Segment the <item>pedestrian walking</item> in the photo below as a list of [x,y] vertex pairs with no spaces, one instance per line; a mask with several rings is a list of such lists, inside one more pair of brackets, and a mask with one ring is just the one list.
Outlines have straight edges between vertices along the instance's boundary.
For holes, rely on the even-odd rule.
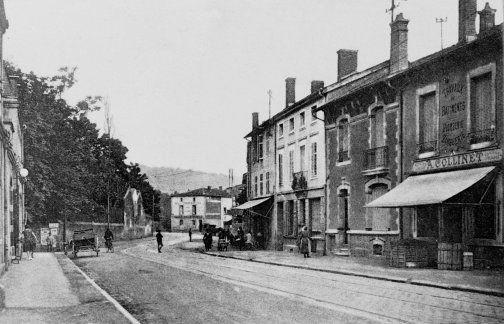
[[24,230],[23,232],[24,248],[27,253],[28,259],[28,260],[32,260],[34,255],[33,255],[36,244],[37,238],[34,232],[30,229],[28,225],[26,225]]
[[203,237],[203,241],[205,246],[205,251],[207,251],[211,250],[212,244],[212,239],[213,241],[212,234],[208,231],[206,231]]
[[161,249],[163,246],[163,241],[162,243],[163,235],[161,233],[160,229],[157,229],[157,232],[156,237],[157,241],[158,253],[161,253]]
[[188,233],[190,241],[191,243],[192,241],[192,230],[193,229],[189,228]]
[[310,249],[310,241],[308,228],[305,226],[299,234],[298,237],[298,244],[300,253],[303,253],[305,259],[306,258],[310,258],[310,253],[309,255]]
[[51,232],[49,232],[47,237],[46,238],[46,244],[47,252],[52,252],[52,247],[51,236]]

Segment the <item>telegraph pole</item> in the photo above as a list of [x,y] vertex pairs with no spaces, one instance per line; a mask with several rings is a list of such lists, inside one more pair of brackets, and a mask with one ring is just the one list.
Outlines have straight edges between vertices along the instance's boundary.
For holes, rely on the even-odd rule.
[[447,17],[443,18],[445,19],[441,18],[436,18],[436,23],[439,23],[440,25],[441,42],[441,50],[442,50],[444,46],[443,45],[443,23],[447,22]]

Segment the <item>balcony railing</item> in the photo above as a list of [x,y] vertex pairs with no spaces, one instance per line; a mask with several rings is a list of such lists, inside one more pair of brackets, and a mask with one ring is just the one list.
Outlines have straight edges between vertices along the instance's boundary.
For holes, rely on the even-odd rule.
[[475,144],[487,142],[494,142],[496,139],[496,133],[495,128],[492,128],[488,129],[471,132],[468,134],[468,138],[469,144]]
[[365,152],[365,165],[367,170],[371,170],[379,168],[388,168],[388,147],[384,146],[382,147],[381,147],[370,149]]
[[417,144],[418,154],[426,153],[431,152],[437,152],[438,148],[438,141],[436,140],[433,141],[425,142]]
[[307,189],[307,171],[303,171],[294,173],[293,174],[292,189],[295,191],[299,190],[303,190]]
[[343,162],[349,160],[349,154],[348,150],[346,151],[339,151],[338,154],[338,162]]

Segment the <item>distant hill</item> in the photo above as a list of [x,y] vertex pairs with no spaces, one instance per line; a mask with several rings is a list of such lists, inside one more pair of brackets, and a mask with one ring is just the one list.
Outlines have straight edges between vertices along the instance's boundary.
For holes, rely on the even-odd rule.
[[[172,194],[176,191],[180,193],[187,191],[210,186],[214,188],[221,186],[226,189],[229,185],[228,176],[223,174],[208,173],[204,172],[177,168],[165,167],[149,167],[144,165],[140,165],[141,171],[148,176],[150,184],[156,189],[164,193]],[[241,183],[241,179],[235,179],[235,184]]]

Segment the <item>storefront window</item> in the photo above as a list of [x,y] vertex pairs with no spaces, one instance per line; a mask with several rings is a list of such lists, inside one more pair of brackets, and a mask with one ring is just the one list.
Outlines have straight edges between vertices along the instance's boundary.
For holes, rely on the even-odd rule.
[[438,220],[438,207],[430,205],[428,206],[421,206],[417,207],[416,211],[417,215],[417,237],[433,237],[438,238],[438,227],[439,229]]

